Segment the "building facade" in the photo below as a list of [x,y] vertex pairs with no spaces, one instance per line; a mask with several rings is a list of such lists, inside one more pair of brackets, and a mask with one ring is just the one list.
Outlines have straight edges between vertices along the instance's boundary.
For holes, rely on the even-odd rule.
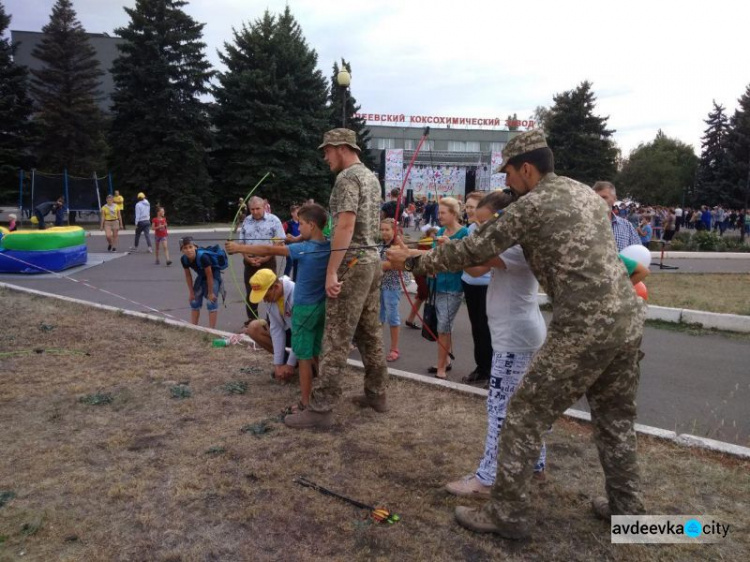
[[[125,43],[122,38],[109,36],[105,33],[87,33],[90,43],[95,50],[97,59],[104,74],[101,78],[99,87],[100,95],[98,102],[100,109],[106,113],[111,111],[112,101],[111,97],[114,91],[114,83],[111,71],[115,59],[119,57],[118,45]],[[31,70],[40,70],[45,66],[42,61],[34,57],[32,53],[41,43],[45,34],[40,32],[11,30],[11,40],[17,47],[14,59],[15,64],[26,66]]]

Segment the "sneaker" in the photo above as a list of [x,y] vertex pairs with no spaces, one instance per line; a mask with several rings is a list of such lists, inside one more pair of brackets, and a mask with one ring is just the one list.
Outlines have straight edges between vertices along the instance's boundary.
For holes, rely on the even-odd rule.
[[112,251],[112,246],[110,245],[109,244],[107,249],[108,253],[110,251]]
[[466,376],[462,378],[462,383],[482,385],[490,380],[489,374],[485,372],[479,370],[479,368],[475,368],[473,371]]
[[472,531],[479,533],[493,533],[507,539],[516,540],[520,540],[526,538],[530,535],[528,524],[522,522],[514,523],[500,521],[491,515],[491,507],[488,501],[481,509],[458,506],[455,511],[455,518],[460,525]]
[[459,480],[447,484],[444,489],[450,494],[461,497],[476,497],[489,498],[492,486],[483,485],[478,479],[475,474],[470,474]]
[[148,247],[148,253],[152,253],[152,248],[150,247]]
[[131,246],[128,251],[131,252],[137,252],[138,250],[138,248],[134,246]]
[[389,408],[386,402],[386,396],[385,394],[373,396],[367,394],[363,394],[352,398],[353,403],[361,408],[369,407],[379,413],[383,413],[388,412]]
[[166,262],[166,266],[170,266],[172,263],[172,261],[171,260],[167,260]]
[[289,415],[284,418],[284,422],[287,427],[298,429],[310,429],[314,428],[329,429],[333,424],[333,411],[323,412],[318,412],[308,409],[304,411]]
[[113,246],[111,251],[113,252],[116,252],[116,248],[114,247]]

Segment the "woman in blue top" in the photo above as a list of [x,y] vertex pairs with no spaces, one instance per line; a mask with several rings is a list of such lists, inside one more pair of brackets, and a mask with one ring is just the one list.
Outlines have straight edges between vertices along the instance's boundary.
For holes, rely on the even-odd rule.
[[[436,308],[438,324],[438,359],[437,366],[429,367],[429,372],[435,373],[437,378],[445,379],[447,371],[451,370],[452,366],[448,361],[448,351],[452,346],[451,334],[454,320],[463,299],[463,289],[461,279],[462,271],[455,273],[449,272],[437,274],[436,278],[429,281],[436,292]],[[434,245],[443,244],[451,240],[457,240],[468,236],[468,230],[460,225],[459,218],[461,214],[460,204],[456,199],[449,197],[444,197],[439,201],[438,212],[438,219],[441,225]]]

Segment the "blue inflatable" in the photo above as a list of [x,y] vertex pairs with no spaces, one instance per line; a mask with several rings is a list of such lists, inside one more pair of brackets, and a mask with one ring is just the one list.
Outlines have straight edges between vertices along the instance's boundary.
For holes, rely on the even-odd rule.
[[87,245],[81,245],[51,250],[24,251],[18,250],[7,250],[0,247],[0,273],[14,273],[35,274],[59,271],[87,263]]

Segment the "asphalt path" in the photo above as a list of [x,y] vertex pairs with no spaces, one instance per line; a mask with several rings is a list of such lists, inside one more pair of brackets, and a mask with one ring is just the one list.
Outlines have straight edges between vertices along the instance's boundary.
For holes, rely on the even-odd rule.
[[[669,330],[646,328],[642,348],[645,353],[638,397],[638,422],[683,433],[690,433],[750,447],[750,344],[747,339],[737,339],[722,335],[694,335]],[[88,267],[72,269],[64,275],[16,275],[0,274],[0,281],[98,303],[144,312],[156,310],[187,322],[190,316],[185,279],[179,261],[178,234],[170,237],[171,267],[154,264],[154,255],[146,253],[142,241],[140,253],[107,254],[105,237],[95,236],[89,238],[90,263]],[[388,366],[415,373],[427,374],[427,368],[436,362],[437,346],[421,338],[418,331],[403,327],[401,331],[401,358]],[[448,378],[457,382],[473,369],[473,348],[467,314],[463,306],[457,317],[454,333],[454,353],[457,357]],[[228,270],[224,275],[227,292],[226,306],[220,308],[217,328],[237,332],[246,318],[240,289],[236,286]],[[750,260],[706,259],[671,260],[685,270],[721,272],[750,272]],[[223,234],[197,233],[193,236],[203,245],[220,242]],[[233,256],[233,268],[238,286],[242,284],[241,258]],[[132,231],[126,231],[117,250],[123,250],[132,244]],[[404,320],[410,306],[402,298],[401,311]],[[200,323],[207,326],[207,315],[204,307]],[[389,335],[385,329],[383,339],[388,350]],[[77,281],[84,281],[100,290],[90,288]],[[575,407],[587,409],[583,401]]]

